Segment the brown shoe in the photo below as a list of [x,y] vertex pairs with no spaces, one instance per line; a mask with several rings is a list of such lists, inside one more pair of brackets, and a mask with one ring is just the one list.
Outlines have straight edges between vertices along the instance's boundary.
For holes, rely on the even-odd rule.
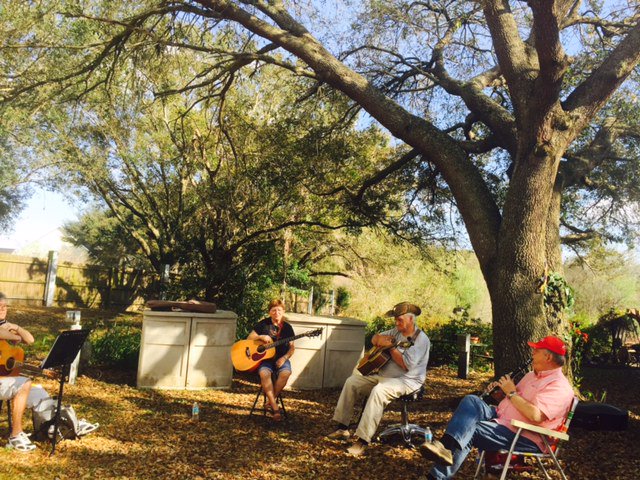
[[341,440],[345,441],[349,439],[351,435],[349,431],[344,429],[338,429],[333,432],[327,435],[326,436],[325,438],[332,440]]
[[453,465],[453,461],[452,452],[444,447],[444,446],[441,442],[437,440],[433,440],[432,442],[425,442],[419,446],[419,450],[422,456],[427,459],[441,463],[443,463],[448,466]]
[[348,453],[352,456],[357,457],[362,455],[365,451],[367,445],[358,439],[357,441],[352,444],[347,450]]

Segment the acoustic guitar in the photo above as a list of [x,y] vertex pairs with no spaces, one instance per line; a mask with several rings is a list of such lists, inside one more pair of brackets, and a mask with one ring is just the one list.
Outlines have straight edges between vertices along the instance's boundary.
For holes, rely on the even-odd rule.
[[388,363],[391,358],[390,350],[396,347],[407,348],[413,345],[413,343],[406,340],[405,342],[395,343],[389,346],[382,347],[380,346],[374,346],[365,353],[363,357],[358,363],[356,368],[364,376],[377,373],[378,371]]
[[303,337],[310,337],[319,336],[322,331],[322,327],[314,330],[290,337],[277,340],[266,344],[257,340],[241,340],[235,343],[231,349],[231,358],[233,366],[237,371],[244,372],[251,372],[257,370],[262,361],[275,357],[275,347],[282,345]]
[[22,373],[33,375],[42,375],[51,378],[57,378],[58,374],[51,370],[44,370],[32,365],[24,363],[25,354],[22,348],[15,346],[4,340],[0,340],[0,376],[16,376]]

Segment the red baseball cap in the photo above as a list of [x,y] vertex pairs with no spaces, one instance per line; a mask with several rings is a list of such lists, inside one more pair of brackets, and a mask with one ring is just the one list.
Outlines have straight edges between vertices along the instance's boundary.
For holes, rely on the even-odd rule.
[[547,336],[537,342],[527,342],[529,346],[535,349],[546,349],[560,355],[565,355],[567,350],[564,342],[560,339],[554,336]]

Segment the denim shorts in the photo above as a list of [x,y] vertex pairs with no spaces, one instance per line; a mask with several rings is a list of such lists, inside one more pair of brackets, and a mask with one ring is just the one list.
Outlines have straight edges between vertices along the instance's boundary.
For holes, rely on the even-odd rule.
[[275,367],[276,360],[270,359],[262,362],[257,372],[268,371],[271,373],[276,373],[276,376],[280,374],[283,371],[285,371],[292,372],[290,360],[288,358],[279,369]]

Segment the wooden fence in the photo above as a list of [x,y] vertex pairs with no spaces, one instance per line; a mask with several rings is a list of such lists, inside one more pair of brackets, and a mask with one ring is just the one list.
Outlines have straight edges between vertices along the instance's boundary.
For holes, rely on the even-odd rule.
[[146,298],[158,293],[160,284],[158,274],[126,268],[76,264],[65,262],[58,264],[56,252],[50,252],[48,258],[25,257],[6,254],[0,254],[0,289],[13,303],[67,307],[88,307],[115,308],[124,310],[135,309],[143,305]]

